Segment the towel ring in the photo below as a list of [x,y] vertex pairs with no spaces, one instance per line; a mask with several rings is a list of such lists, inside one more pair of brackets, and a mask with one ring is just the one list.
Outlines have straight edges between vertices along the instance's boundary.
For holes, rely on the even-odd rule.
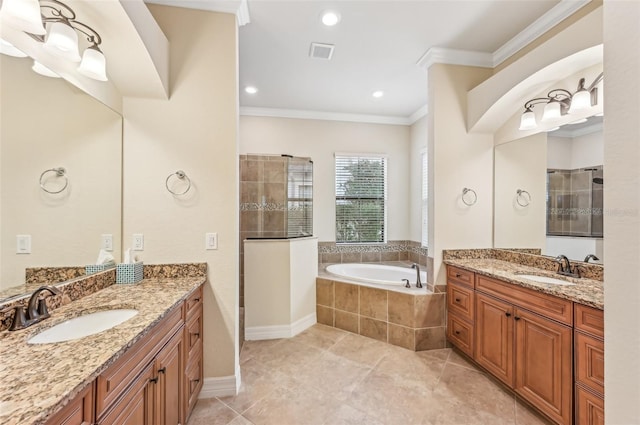
[[[470,206],[474,205],[477,201],[477,196],[476,192],[472,189],[468,188],[463,188],[462,193],[462,201],[465,205]],[[465,195],[469,194],[467,193],[472,193],[473,195],[473,199],[470,203],[465,199]]]
[[531,196],[528,191],[519,189],[517,189],[516,194],[516,200],[517,204],[523,207],[527,207],[530,203],[532,199]]
[[[56,168],[48,169],[41,173],[39,180],[39,183],[42,190],[50,194],[56,194],[60,193],[65,190],[68,186],[69,181],[67,175],[66,177],[66,172],[65,168],[61,167]],[[43,179],[49,173],[55,173],[57,177],[63,177],[65,180],[64,186],[60,189],[56,191],[48,190],[45,186]]]
[[[172,194],[176,196],[180,196],[185,194],[190,190],[191,186],[191,182],[190,178],[186,175],[184,171],[180,170],[176,171],[176,172],[171,174],[166,178],[165,185],[168,191]],[[177,178],[181,180],[185,180],[186,179],[187,184],[188,184],[186,189],[184,191],[180,192],[175,192],[169,188],[169,180],[170,180],[172,176],[176,176]]]

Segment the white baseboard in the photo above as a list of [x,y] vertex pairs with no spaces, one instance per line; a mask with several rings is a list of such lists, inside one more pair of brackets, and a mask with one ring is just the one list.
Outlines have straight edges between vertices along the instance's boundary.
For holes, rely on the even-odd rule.
[[237,395],[241,384],[241,378],[240,365],[236,369],[235,375],[219,377],[205,378],[204,379],[202,390],[198,396],[199,399],[204,399],[216,397],[231,396]]
[[259,326],[245,328],[245,340],[262,340],[286,338],[290,338],[300,333],[313,325],[317,322],[316,313],[314,312],[296,321],[289,325]]

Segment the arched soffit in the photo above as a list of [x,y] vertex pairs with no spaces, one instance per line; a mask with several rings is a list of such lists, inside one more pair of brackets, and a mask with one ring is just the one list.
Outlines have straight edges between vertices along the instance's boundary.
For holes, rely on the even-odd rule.
[[564,79],[581,70],[603,61],[602,31],[602,7],[594,11],[566,29],[548,40],[504,69],[494,75],[467,93],[467,128],[470,133],[493,133],[502,126],[507,119],[513,115],[515,109],[523,105],[525,101],[533,97],[557,81]]

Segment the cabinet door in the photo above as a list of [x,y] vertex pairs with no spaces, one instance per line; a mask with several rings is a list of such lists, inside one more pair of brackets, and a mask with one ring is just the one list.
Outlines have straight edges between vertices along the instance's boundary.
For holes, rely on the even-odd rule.
[[158,379],[157,386],[156,419],[156,423],[160,425],[178,425],[184,423],[182,406],[183,394],[182,380],[183,372],[183,333],[181,329],[158,354],[156,358],[156,371]]
[[508,386],[513,387],[513,307],[509,304],[481,294],[477,292],[476,296],[475,353],[475,360]]
[[99,422],[99,425],[158,425],[154,420],[156,385],[154,374],[154,363],[148,365],[134,381],[125,393],[105,415]]
[[572,423],[572,333],[571,328],[527,311],[516,309],[514,313],[516,341],[516,392],[558,423],[568,425]]
[[93,410],[94,402],[93,394],[94,390],[94,383],[93,383],[79,393],[72,401],[59,412],[51,417],[46,423],[48,425],[89,425],[94,423],[93,416],[94,408]]
[[595,395],[584,389],[579,385],[576,386],[576,418],[575,425],[605,425],[604,416],[604,400],[600,397]]

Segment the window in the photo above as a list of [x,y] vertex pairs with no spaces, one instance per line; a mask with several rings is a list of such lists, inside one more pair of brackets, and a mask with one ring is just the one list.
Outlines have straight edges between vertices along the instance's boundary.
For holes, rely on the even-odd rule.
[[335,154],[336,190],[336,243],[375,243],[386,242],[386,157],[376,154],[363,154],[357,155]]
[[423,151],[421,154],[421,162],[422,184],[422,195],[421,218],[421,243],[422,247],[428,247],[428,159],[427,152]]

